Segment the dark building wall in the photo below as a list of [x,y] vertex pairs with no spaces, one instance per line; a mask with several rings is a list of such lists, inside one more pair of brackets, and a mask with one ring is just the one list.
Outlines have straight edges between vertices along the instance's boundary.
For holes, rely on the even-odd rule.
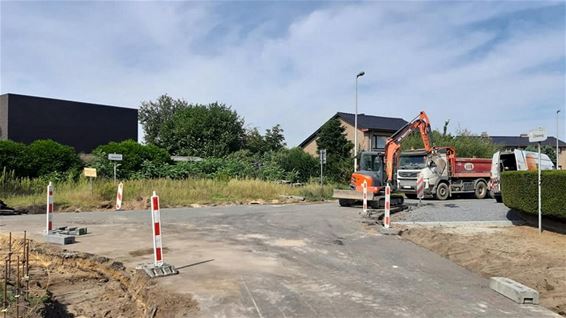
[[124,108],[94,104],[45,98],[12,94],[8,94],[8,139],[25,143],[30,143],[38,139],[50,139],[74,147],[76,151],[88,153],[99,145],[114,141],[120,141],[128,139],[137,140],[137,109]]
[[6,95],[0,95],[0,140],[4,140],[7,139],[8,129],[8,96]]

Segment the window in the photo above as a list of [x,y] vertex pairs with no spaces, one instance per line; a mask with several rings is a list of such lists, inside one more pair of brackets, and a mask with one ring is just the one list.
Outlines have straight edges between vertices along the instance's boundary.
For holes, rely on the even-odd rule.
[[383,148],[385,148],[385,145],[387,137],[383,136],[373,135],[372,138],[372,149]]

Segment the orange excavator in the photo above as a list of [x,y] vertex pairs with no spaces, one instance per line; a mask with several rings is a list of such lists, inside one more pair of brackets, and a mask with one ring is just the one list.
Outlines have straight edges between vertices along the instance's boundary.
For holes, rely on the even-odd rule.
[[[383,194],[386,185],[395,186],[394,177],[402,141],[414,131],[418,129],[424,145],[426,152],[430,153],[434,150],[431,140],[431,130],[430,121],[425,112],[420,112],[420,114],[388,138],[385,145],[384,152],[368,151],[360,153],[360,169],[352,174],[350,185],[350,190],[334,190],[333,197],[339,199],[340,206],[351,206],[362,199],[362,184],[366,180],[368,189],[368,204],[375,209],[380,209],[384,207],[385,197]],[[391,210],[403,208],[404,198],[402,195],[391,194]]]

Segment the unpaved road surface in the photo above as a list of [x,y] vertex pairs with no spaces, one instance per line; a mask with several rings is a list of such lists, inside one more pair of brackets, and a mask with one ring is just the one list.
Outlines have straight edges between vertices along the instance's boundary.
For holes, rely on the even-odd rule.
[[[162,210],[163,242],[168,249],[164,259],[181,269],[179,275],[159,279],[159,284],[166,289],[181,293],[191,293],[199,303],[201,317],[482,317],[553,317],[557,315],[542,307],[516,304],[489,289],[487,280],[440,256],[399,237],[381,236],[373,228],[362,225],[357,209],[339,208],[336,203],[318,205],[246,206]],[[54,214],[54,225],[87,226],[91,234],[78,238],[78,243],[67,248],[108,256],[131,267],[144,262],[150,262],[151,235],[150,214],[146,211],[133,212],[110,212]],[[28,229],[38,239],[45,222],[45,215],[0,217],[0,231],[4,232]]]
[[454,262],[486,277],[499,276],[508,277],[539,291],[541,304],[566,317],[566,236],[548,231],[539,234],[537,229],[529,226],[518,226],[506,228],[469,227],[463,228],[413,227],[403,233],[403,237],[440,254]]

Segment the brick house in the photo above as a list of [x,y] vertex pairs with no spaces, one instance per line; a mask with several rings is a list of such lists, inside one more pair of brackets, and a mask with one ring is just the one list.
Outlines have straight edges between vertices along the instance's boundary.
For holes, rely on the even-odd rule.
[[[358,123],[357,127],[358,141],[358,151],[384,148],[387,137],[391,136],[395,132],[407,123],[404,119],[400,118],[385,117],[362,114],[358,114]],[[355,114],[350,113],[338,112],[328,120],[338,119],[345,130],[347,139],[354,143],[355,129]],[[302,142],[299,145],[304,151],[312,155],[317,156],[317,145],[316,141],[320,128],[319,128],[309,136]]]

